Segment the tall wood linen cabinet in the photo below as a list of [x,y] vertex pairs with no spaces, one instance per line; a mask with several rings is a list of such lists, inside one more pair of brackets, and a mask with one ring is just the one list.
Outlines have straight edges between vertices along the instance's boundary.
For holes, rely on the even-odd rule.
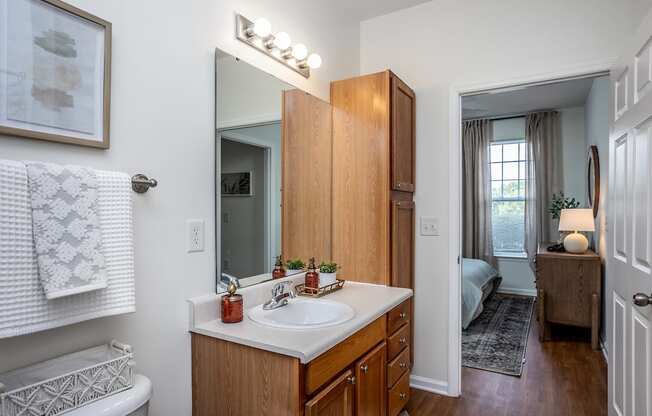
[[[331,83],[332,127],[332,257],[341,266],[338,275],[347,280],[410,288],[414,288],[414,258],[415,206],[413,200],[415,185],[415,93],[390,70]],[[411,368],[413,361],[413,305],[411,301],[400,313],[401,323],[389,336],[404,341],[395,352],[388,352],[387,361],[389,368],[408,353]],[[397,380],[387,384],[389,403],[396,386],[409,383],[409,370]],[[388,416],[394,416],[403,406],[389,406]],[[407,401],[402,393],[400,399]]]

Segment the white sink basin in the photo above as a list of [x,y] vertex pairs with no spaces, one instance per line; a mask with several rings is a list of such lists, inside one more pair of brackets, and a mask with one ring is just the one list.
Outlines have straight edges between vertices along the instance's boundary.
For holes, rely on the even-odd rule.
[[355,315],[355,311],[349,306],[340,302],[323,299],[295,298],[289,300],[288,305],[271,310],[264,310],[261,305],[249,309],[247,313],[250,319],[260,324],[267,326],[285,329],[314,329],[337,325],[344,323],[352,319]]

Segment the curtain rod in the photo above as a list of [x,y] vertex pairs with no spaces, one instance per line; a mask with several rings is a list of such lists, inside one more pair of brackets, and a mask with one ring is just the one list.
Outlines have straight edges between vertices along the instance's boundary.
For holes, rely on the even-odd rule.
[[468,121],[481,120],[486,119],[494,121],[510,119],[523,118],[529,114],[541,112],[557,111],[558,110],[549,109],[547,110],[541,110],[531,111],[520,113],[515,113],[503,115],[484,117],[477,117],[462,119],[463,122]]

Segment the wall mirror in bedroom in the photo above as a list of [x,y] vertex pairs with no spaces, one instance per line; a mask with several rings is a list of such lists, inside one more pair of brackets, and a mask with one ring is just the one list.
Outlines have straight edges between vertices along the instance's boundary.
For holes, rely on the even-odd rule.
[[272,279],[277,256],[281,256],[285,275],[301,272],[301,262],[307,263],[309,256],[321,259],[330,258],[331,126],[331,112],[330,105],[229,54],[216,50],[216,203],[217,273],[216,290],[223,293],[231,280],[240,288]]

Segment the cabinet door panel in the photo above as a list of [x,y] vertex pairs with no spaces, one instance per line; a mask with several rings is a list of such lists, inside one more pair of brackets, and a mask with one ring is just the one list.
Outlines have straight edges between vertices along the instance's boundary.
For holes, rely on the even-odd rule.
[[354,416],[354,385],[353,372],[348,370],[340,376],[322,390],[314,397],[305,404],[305,416]]
[[391,108],[392,114],[392,190],[413,192],[415,188],[415,166],[414,162],[415,154],[415,96],[412,90],[396,76],[391,76],[392,88],[392,104]]
[[331,213],[332,177],[331,162],[332,136],[332,112],[329,104],[299,90],[291,90],[283,92],[282,146],[282,199],[281,214],[282,254],[285,259],[315,257],[319,259],[332,259],[331,244]]
[[356,363],[355,371],[356,375],[356,381],[355,388],[356,396],[355,400],[356,404],[356,416],[384,416],[386,413],[386,345],[384,341]]
[[392,200],[392,235],[391,239],[392,253],[392,270],[391,285],[396,287],[413,288],[413,270],[414,248],[414,209],[415,205],[413,201]]

